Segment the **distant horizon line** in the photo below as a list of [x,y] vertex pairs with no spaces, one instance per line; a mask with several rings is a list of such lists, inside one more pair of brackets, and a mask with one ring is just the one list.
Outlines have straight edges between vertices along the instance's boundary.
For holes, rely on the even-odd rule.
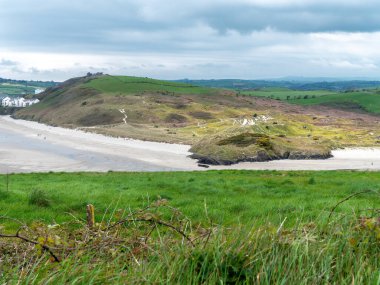
[[[120,76],[140,77],[142,78],[146,77],[148,78],[161,80],[168,81],[186,81],[184,80],[193,81],[207,81],[230,80],[253,81],[277,81],[310,82],[333,82],[356,81],[380,81],[380,77],[368,77],[364,76],[358,77],[344,77],[316,76],[286,76],[272,77],[252,78],[250,79],[233,77],[217,78],[188,78],[186,77],[174,79],[165,79],[157,77],[158,78],[146,76],[114,74],[105,74],[103,75]],[[87,76],[86,74],[70,77],[64,80],[34,79],[20,79],[0,77],[0,79],[5,80],[23,81],[36,82],[53,82],[58,83],[63,82],[72,78],[81,77]]]

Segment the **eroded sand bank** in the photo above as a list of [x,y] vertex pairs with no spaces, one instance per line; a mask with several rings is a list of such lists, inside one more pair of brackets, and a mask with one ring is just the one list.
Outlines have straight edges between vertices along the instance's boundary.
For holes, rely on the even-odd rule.
[[[197,165],[196,161],[188,158],[190,146],[185,145],[150,142],[128,139],[107,137],[102,135],[75,130],[49,126],[25,120],[15,120],[7,116],[0,116],[0,173],[20,172],[73,171],[140,171],[205,170]],[[332,170],[337,169],[380,170],[380,149],[370,149],[356,148],[358,149],[338,150],[333,152],[334,157],[327,160],[287,160],[252,163],[242,163],[231,166],[213,166],[208,169],[259,169],[296,170]]]

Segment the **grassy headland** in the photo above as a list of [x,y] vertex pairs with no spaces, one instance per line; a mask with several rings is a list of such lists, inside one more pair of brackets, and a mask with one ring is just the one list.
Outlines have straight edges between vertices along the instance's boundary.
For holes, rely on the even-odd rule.
[[[320,107],[306,107],[291,105],[267,98],[260,98],[231,90],[201,87],[183,83],[171,82],[136,77],[96,75],[69,80],[57,87],[51,88],[39,96],[42,102],[15,113],[15,117],[39,121],[47,124],[79,128],[108,135],[156,141],[191,144],[194,157],[205,163],[216,164],[228,164],[240,161],[257,161],[288,158],[325,158],[330,156],[330,149],[347,146],[376,146],[379,142],[379,117]],[[291,91],[277,91],[291,95]]]

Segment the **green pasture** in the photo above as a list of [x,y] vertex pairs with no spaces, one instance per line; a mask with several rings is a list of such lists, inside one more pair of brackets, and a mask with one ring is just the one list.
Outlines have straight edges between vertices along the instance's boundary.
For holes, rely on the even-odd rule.
[[[288,225],[294,224],[298,219],[307,220],[323,220],[334,205],[349,195],[365,190],[373,191],[354,198],[339,207],[338,212],[350,212],[379,207],[380,173],[374,172],[353,172],[349,171],[315,172],[243,171],[210,171],[205,172],[141,173],[79,173],[17,174],[0,176],[2,183],[0,195],[0,214],[29,223],[36,220],[41,220],[47,223],[61,222],[71,219],[71,215],[84,216],[86,205],[90,203],[95,205],[97,215],[99,219],[107,210],[137,208],[157,199],[162,198],[167,199],[171,205],[178,208],[195,222],[204,222],[206,212],[210,219],[221,225],[248,225],[260,221],[278,224],[286,217]],[[42,196],[48,203],[42,206],[31,202],[32,193]],[[6,225],[8,221],[0,221]]]

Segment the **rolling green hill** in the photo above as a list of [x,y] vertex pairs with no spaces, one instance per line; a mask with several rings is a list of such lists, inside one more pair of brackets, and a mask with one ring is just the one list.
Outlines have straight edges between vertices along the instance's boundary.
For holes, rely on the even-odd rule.
[[176,81],[200,86],[220,88],[236,89],[241,91],[248,90],[270,88],[283,88],[298,91],[311,91],[326,90],[338,92],[368,88],[376,88],[380,87],[380,81],[374,80],[355,80],[349,79],[327,78],[323,77],[317,78],[289,77],[291,78],[286,78],[262,80],[244,80],[240,79],[194,80],[185,79]]
[[[361,92],[354,92],[335,94],[330,94],[322,96],[317,96],[316,98],[312,98],[305,100],[298,99],[294,100],[294,103],[302,105],[323,105],[335,107],[340,108],[349,108],[361,110],[373,113],[380,114],[380,93],[377,91],[365,91]],[[293,103],[293,99],[289,102]]]
[[34,92],[36,88],[32,86],[28,86],[19,84],[3,83],[0,83],[0,94],[11,96],[19,96],[29,94],[34,94]]
[[263,97],[285,101],[288,103],[307,106],[310,105],[319,105],[328,106],[339,109],[347,109],[353,111],[370,112],[368,113],[380,114],[380,92],[378,89],[374,89],[340,92],[335,92],[323,90],[303,91],[298,90],[296,91],[284,88],[265,88],[265,89],[250,91],[242,91],[241,94],[247,96],[252,96]]
[[358,80],[354,81],[311,82],[295,81],[281,81],[259,80],[238,80],[230,79],[228,80],[182,80],[178,82],[185,82],[202,86],[225,88],[236,90],[239,95],[248,96],[264,97],[277,100],[282,100],[292,104],[305,105],[318,105],[329,106],[335,108],[353,111],[363,111],[378,114],[380,114],[380,92],[378,88],[380,84],[380,81],[362,81]]
[[43,89],[57,85],[57,83],[55,82],[49,81],[51,82],[37,81],[16,80],[6,79],[0,78],[0,94],[11,96],[17,96],[34,95],[36,89]]
[[88,82],[85,86],[93,88],[101,92],[112,93],[134,94],[136,93],[153,91],[154,92],[168,92],[188,94],[208,94],[213,93],[212,89],[205,87],[200,87],[193,85],[181,83],[176,83],[172,82],[139,77],[119,76],[105,76],[92,81]]
[[314,90],[310,91],[306,90],[307,91],[301,90],[293,90],[286,88],[279,88],[272,87],[266,88],[256,90],[246,91],[241,91],[238,93],[244,96],[249,96],[264,97],[277,100],[287,100],[290,102],[289,100],[299,100],[304,99],[306,95],[306,98],[314,98],[323,96],[338,95],[343,93],[324,90]]
[[[285,89],[270,89],[253,93],[242,92],[225,89],[199,87],[189,84],[136,77],[101,75],[97,74],[84,77],[71,79],[58,86],[52,87],[39,95],[40,103],[17,112],[14,117],[40,121],[48,124],[81,129],[113,136],[165,142],[190,144],[195,158],[204,163],[213,164],[228,164],[240,161],[259,161],[288,158],[302,159],[330,157],[330,149],[345,146],[372,146],[380,143],[380,132],[377,126],[379,118],[368,115],[310,106],[305,107],[288,104],[262,97],[280,97],[284,100],[303,95],[306,91],[295,92]],[[341,95],[328,91],[309,91],[308,96],[318,99]]]

